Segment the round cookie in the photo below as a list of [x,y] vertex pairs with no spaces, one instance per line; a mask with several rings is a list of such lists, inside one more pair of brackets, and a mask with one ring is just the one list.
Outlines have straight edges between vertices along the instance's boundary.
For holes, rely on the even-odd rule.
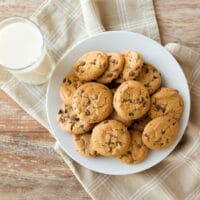
[[122,122],[124,125],[128,127],[132,124],[132,120],[128,120],[121,118],[115,110],[114,110],[111,115],[110,115],[108,119],[112,120],[116,120]]
[[112,82],[112,80],[118,78],[119,74],[122,72],[124,64],[124,59],[123,55],[122,55],[119,53],[109,53],[107,54],[108,56],[108,67],[104,74],[99,78],[98,77],[97,82],[104,84],[108,84]]
[[140,82],[145,86],[148,91],[150,95],[152,94],[160,87],[161,83],[161,75],[157,69],[153,66],[151,64],[145,63],[144,64],[141,71],[136,79],[136,80]]
[[66,132],[72,133],[75,134],[81,134],[85,133],[89,131],[93,128],[93,124],[88,123],[80,119],[75,113],[71,105],[65,104],[63,104],[60,109],[57,116],[57,119],[61,128],[62,129]]
[[73,98],[73,103],[72,105],[77,115],[82,119],[88,123],[96,123],[101,121],[105,119],[111,114],[113,109],[112,102],[113,100],[112,93],[106,86],[99,83],[90,82],[83,85],[78,88],[75,92]]
[[150,118],[153,119],[158,117],[167,115],[172,117],[178,120],[181,116],[183,111],[183,102],[182,98],[177,90],[170,88],[162,88],[154,94],[152,95],[151,100],[151,104],[150,108],[149,113]]
[[92,148],[91,141],[91,133],[84,133],[86,134],[74,135],[72,137],[73,143],[76,150],[83,156],[89,157],[93,157],[97,156],[97,152]]
[[72,100],[73,95],[75,90],[79,87],[85,82],[83,81],[82,81],[76,76],[74,72],[69,73],[65,78],[64,78],[60,88],[60,97],[63,102],[67,104],[70,104]]
[[119,157],[120,160],[125,163],[130,164],[134,164],[142,162],[147,156],[148,154],[148,148],[143,144],[142,139],[142,133],[138,131],[134,130],[132,130],[130,131],[131,139],[130,145],[128,151],[120,156]]
[[148,112],[150,104],[150,99],[149,94],[145,87],[140,83],[136,81],[131,80],[125,82],[121,84],[117,90],[114,95],[114,100],[113,104],[115,109],[121,118],[128,120],[132,120],[140,118],[146,114]]
[[73,65],[74,70],[75,74],[80,78],[78,79],[88,81],[94,80],[98,78],[104,73],[108,66],[108,58],[106,54],[100,51],[92,51],[90,52],[89,52],[80,57],[77,62]]
[[94,127],[92,134],[91,140],[92,146],[99,154],[106,156],[118,156],[122,154],[127,151],[129,146],[130,140],[130,135],[125,125],[124,126],[121,122],[114,120],[105,120]]
[[125,51],[127,52],[123,52],[123,53],[125,60],[123,72],[123,77],[121,77],[125,80],[132,80],[136,78],[139,74],[142,68],[143,64],[143,60],[140,54],[134,51]]
[[168,116],[161,116],[163,117],[159,117],[152,120],[147,124],[143,132],[142,137],[143,143],[149,148],[153,150],[160,150],[165,149],[171,145],[175,140],[177,136],[179,128],[179,124],[177,120]]
[[150,121],[151,121],[150,117],[147,115],[143,116],[142,118],[135,120],[134,121],[131,127],[133,129],[138,131],[143,132],[143,131],[145,127],[148,123]]

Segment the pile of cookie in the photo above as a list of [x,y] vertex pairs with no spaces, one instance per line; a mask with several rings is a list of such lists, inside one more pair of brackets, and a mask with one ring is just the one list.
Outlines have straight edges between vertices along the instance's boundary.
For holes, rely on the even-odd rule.
[[85,54],[78,59],[73,66],[73,71],[66,75],[60,87],[60,95],[62,102],[57,118],[60,127],[67,133],[71,133],[73,138],[74,147],[81,155],[91,157],[100,156],[112,156],[128,164],[141,162],[147,157],[149,150],[162,150],[167,148],[175,141],[179,128],[179,120],[183,111],[183,101],[178,91],[174,89],[165,87],[161,87],[161,73],[152,65],[144,62],[142,56],[138,53],[134,51],[126,51],[122,53],[106,53],[99,51],[93,51]]

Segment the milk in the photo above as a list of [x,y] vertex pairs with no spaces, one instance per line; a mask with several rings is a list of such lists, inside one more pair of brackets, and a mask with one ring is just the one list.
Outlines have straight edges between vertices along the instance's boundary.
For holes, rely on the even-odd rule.
[[43,83],[47,81],[52,71],[53,66],[52,61],[46,51],[43,42],[43,37],[40,31],[35,24],[27,20],[22,18],[18,22],[10,23],[3,27],[4,28],[0,27],[0,65],[6,68],[18,78],[26,82],[33,84],[39,84]]

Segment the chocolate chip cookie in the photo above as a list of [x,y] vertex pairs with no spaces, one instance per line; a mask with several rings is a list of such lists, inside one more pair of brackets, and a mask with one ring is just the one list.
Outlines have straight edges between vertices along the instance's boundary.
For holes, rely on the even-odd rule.
[[72,72],[70,73],[64,78],[60,88],[60,97],[63,102],[67,104],[70,104],[72,100],[73,95],[75,90],[79,87],[85,82],[81,80],[74,74],[76,73]]
[[108,58],[106,54],[100,51],[91,51],[93,52],[89,52],[80,57],[77,62],[73,66],[75,74],[79,77],[80,80],[90,81],[98,78],[104,73],[108,66]]
[[80,118],[88,123],[96,123],[101,121],[105,119],[111,114],[113,109],[112,102],[113,98],[112,93],[106,86],[99,83],[90,82],[83,85],[78,88],[75,92],[73,98],[73,103],[72,105],[75,111],[75,112]]
[[73,143],[75,148],[80,154],[80,155],[88,157],[93,157],[97,156],[97,152],[92,148],[91,141],[91,133],[84,133],[86,134],[74,135],[72,137]]
[[121,77],[125,80],[132,80],[136,78],[139,74],[142,69],[143,64],[143,60],[140,54],[134,51],[125,51],[127,52],[123,52],[123,53],[125,60],[123,72],[123,77]]
[[119,53],[109,53],[107,54],[108,56],[108,67],[107,69],[101,77],[97,79],[97,82],[104,84],[108,84],[112,82],[112,80],[118,78],[119,74],[122,72],[124,64],[124,59],[123,55],[122,55]]
[[163,117],[159,117],[152,120],[147,124],[143,132],[142,137],[143,143],[149,148],[153,150],[161,150],[165,149],[171,145],[175,140],[177,136],[179,128],[179,124],[177,120],[168,116],[161,116]]
[[74,111],[71,105],[67,104],[63,104],[58,112],[57,119],[60,126],[65,132],[67,132],[75,134],[81,134],[85,133],[89,131],[93,128],[93,124],[88,123],[78,117],[76,113]]
[[178,120],[181,116],[183,111],[183,102],[182,98],[177,90],[170,88],[164,88],[164,87],[162,88],[154,94],[152,95],[151,100],[151,104],[150,108],[149,113],[150,118],[153,119],[161,116],[165,116],[167,115],[172,117]]
[[132,120],[140,118],[148,112],[150,105],[150,99],[149,94],[146,88],[140,83],[136,81],[131,80],[125,82],[121,84],[117,90],[114,95],[114,100],[113,104],[115,109],[121,118],[128,120]]
[[130,164],[136,164],[141,162],[147,157],[148,153],[148,149],[144,144],[142,141],[142,133],[138,131],[134,130],[130,130],[131,139],[130,144],[128,151],[120,156],[119,157],[120,160],[125,163]]
[[161,75],[157,69],[152,65],[147,63],[144,63],[144,64],[141,71],[136,79],[136,80],[140,82],[145,86],[149,93],[150,94],[152,94],[160,87],[161,83]]
[[92,132],[91,143],[92,141],[92,147],[100,154],[106,156],[118,156],[126,152],[128,149],[130,141],[130,135],[125,125],[124,126],[121,122],[114,120],[106,120],[95,126]]

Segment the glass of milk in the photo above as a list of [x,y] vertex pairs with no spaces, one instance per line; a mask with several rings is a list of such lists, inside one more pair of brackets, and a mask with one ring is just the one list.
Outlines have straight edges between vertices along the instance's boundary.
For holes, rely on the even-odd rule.
[[19,17],[13,17],[2,20],[0,23],[0,67],[7,69],[10,72],[19,79],[23,81],[34,85],[38,85],[47,82],[51,75],[54,68],[54,64],[52,60],[48,54],[45,47],[44,39],[40,30],[36,24],[29,20],[25,18]]

